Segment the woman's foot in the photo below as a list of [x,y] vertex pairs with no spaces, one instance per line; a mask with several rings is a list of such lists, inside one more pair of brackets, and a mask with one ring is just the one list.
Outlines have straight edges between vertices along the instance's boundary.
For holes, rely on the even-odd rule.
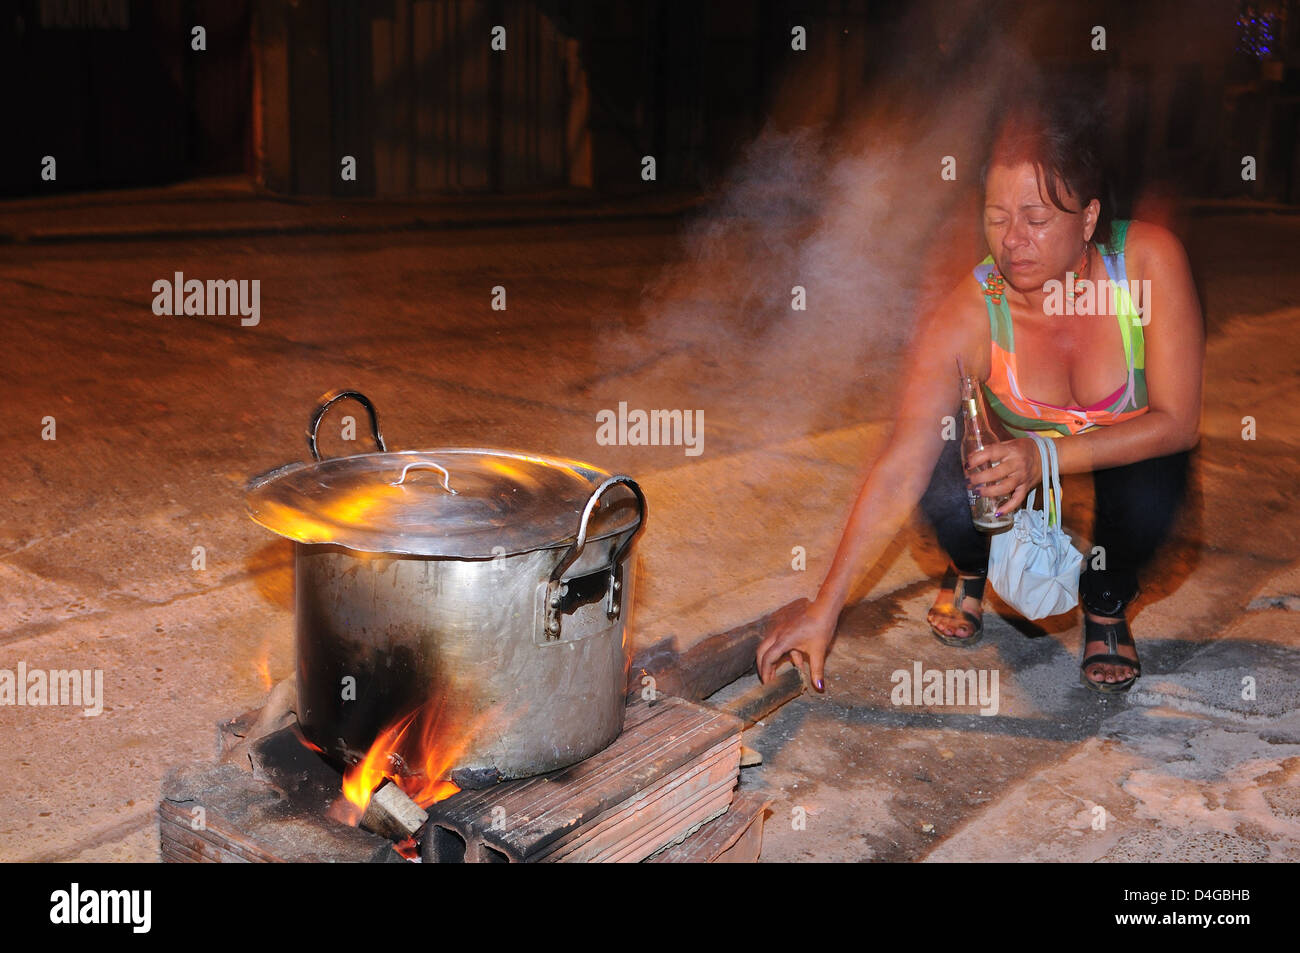
[[[1119,691],[1125,690],[1140,673],[1140,664],[1135,646],[1123,617],[1106,617],[1085,613],[1085,633],[1084,660],[1090,659],[1094,656],[1112,656],[1108,660],[1088,662],[1083,668],[1083,676],[1091,685],[1104,691],[1111,686],[1120,686]],[[1107,627],[1112,624],[1120,625],[1124,636],[1115,638],[1113,644],[1107,640]],[[1124,664],[1122,660],[1130,660],[1133,664]]]
[[[927,621],[939,639],[950,645],[975,644],[982,634],[982,589],[984,577],[959,575],[950,570],[945,574],[936,602],[927,615]],[[959,605],[955,599],[957,585],[962,586],[963,596]]]

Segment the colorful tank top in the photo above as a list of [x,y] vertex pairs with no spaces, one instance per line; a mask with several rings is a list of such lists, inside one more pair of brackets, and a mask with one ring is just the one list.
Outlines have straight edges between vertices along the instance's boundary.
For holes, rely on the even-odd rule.
[[[1061,407],[1037,401],[1024,394],[1019,387],[1012,319],[1005,295],[996,304],[991,297],[985,296],[991,327],[991,371],[983,390],[990,409],[1013,437],[1025,437],[1031,431],[1051,437],[1079,434],[1141,415],[1149,410],[1145,378],[1143,320],[1130,293],[1124,255],[1124,246],[1129,220],[1113,222],[1111,242],[1097,244],[1113,289],[1113,295],[1107,289],[1106,300],[1118,321],[1129,370],[1127,382],[1107,398],[1089,407]],[[991,254],[973,271],[982,286],[995,267]]]

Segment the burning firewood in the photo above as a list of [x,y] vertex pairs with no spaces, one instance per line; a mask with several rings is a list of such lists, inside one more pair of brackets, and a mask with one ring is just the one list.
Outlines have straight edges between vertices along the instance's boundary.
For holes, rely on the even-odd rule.
[[366,829],[397,842],[416,837],[427,821],[428,814],[392,781],[386,778],[381,785],[373,792],[360,823]]

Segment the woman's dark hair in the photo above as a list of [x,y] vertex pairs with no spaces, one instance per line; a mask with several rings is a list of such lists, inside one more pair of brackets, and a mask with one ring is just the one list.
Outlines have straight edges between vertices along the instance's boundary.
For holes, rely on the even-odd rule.
[[[1024,97],[1001,112],[1002,121],[996,131],[988,157],[981,171],[981,189],[985,187],[989,168],[995,164],[1012,165],[1027,161],[1034,166],[1041,187],[1052,204],[1063,211],[1075,213],[1095,197],[1100,202],[1100,211],[1093,238],[1097,242],[1108,243],[1114,210],[1102,159],[1102,127],[1088,99],[1075,94],[1043,91],[1040,96]],[[1068,208],[1064,202],[1066,192],[1078,202],[1078,208]]]

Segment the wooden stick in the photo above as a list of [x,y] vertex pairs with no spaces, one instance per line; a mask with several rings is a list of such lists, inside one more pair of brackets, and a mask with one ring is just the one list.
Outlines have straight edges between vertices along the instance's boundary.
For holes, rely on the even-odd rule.
[[798,610],[797,602],[792,602],[757,620],[719,634],[707,637],[679,653],[671,639],[642,650],[634,659],[629,672],[628,693],[633,694],[642,691],[641,679],[646,675],[653,677],[658,692],[694,701],[701,701],[742,676],[755,670],[755,656],[758,645],[773,627]]
[[784,669],[767,683],[758,683],[734,699],[711,706],[742,719],[747,729],[767,715],[803,693],[805,689],[802,670],[791,667]]

